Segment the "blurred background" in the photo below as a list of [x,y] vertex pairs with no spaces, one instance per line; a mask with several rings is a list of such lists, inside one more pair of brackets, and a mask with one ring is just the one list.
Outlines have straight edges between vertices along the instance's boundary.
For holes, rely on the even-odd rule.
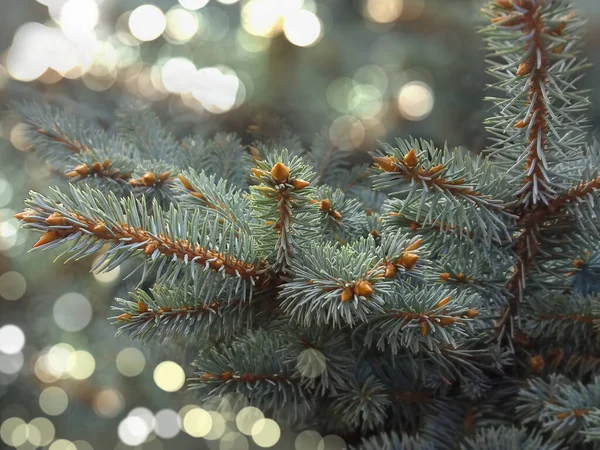
[[[478,151],[487,144],[482,123],[489,107],[483,100],[486,82],[483,43],[476,31],[482,0],[155,0],[148,4],[140,0],[0,0],[0,262],[0,446],[28,449],[73,450],[141,448],[159,450],[172,448],[229,450],[263,448],[331,450],[345,448],[338,438],[309,432],[298,435],[267,422],[256,428],[261,413],[247,408],[239,412],[226,403],[207,405],[184,388],[192,353],[169,343],[147,347],[123,337],[115,337],[115,328],[108,320],[113,297],[126,295],[127,289],[120,281],[127,267],[103,274],[90,274],[91,259],[72,264],[51,263],[56,253],[27,253],[36,237],[19,230],[15,215],[30,189],[46,192],[49,185],[60,183],[28,148],[19,119],[10,112],[12,101],[33,100],[65,108],[109,131],[118,102],[129,96],[148,101],[174,134],[181,137],[194,133],[209,137],[220,131],[237,132],[247,144],[256,135],[267,137],[285,122],[308,146],[314,135],[324,129],[337,148],[355,150],[355,160],[363,160],[380,142],[413,135]],[[597,83],[600,54],[600,1],[574,0],[577,7],[588,20],[584,52],[594,65],[583,84],[590,89]],[[600,120],[600,89],[590,93],[594,105],[589,116],[594,127]]]

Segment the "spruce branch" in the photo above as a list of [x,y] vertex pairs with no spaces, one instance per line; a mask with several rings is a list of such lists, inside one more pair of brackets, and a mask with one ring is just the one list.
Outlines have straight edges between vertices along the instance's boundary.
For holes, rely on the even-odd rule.
[[191,379],[190,387],[206,397],[220,396],[230,393],[241,393],[254,405],[263,411],[276,414],[280,417],[295,421],[302,419],[309,411],[311,400],[294,375],[293,365],[285,362],[280,356],[281,341],[275,336],[263,331],[253,331],[241,336],[229,345],[202,351],[194,364],[196,378]]
[[236,236],[232,227],[197,212],[193,213],[179,210],[172,206],[165,212],[155,201],[149,210],[144,199],[140,200],[131,197],[120,201],[112,194],[107,195],[89,188],[80,190],[71,185],[69,196],[54,188],[48,197],[33,192],[26,203],[30,208],[16,216],[28,227],[45,233],[33,247],[54,248],[69,240],[76,243],[65,252],[71,254],[70,259],[78,259],[94,252],[107,243],[111,246],[95,266],[109,270],[119,265],[124,259],[145,254],[142,278],[146,278],[151,270],[157,269],[157,280],[173,284],[179,277],[190,284],[195,295],[202,295],[210,298],[217,293],[226,295],[228,299],[238,296],[243,300],[251,299],[255,285],[264,285],[267,281],[264,265],[256,255],[253,240],[248,236]]
[[148,292],[138,289],[131,293],[131,300],[117,298],[118,306],[112,308],[120,314],[113,319],[120,325],[117,334],[125,334],[131,338],[146,341],[154,340],[160,342],[177,338],[190,341],[214,339],[231,339],[239,330],[248,329],[252,323],[251,309],[247,303],[234,299],[228,301],[219,299],[208,302],[180,289],[175,289],[164,286],[156,286]]
[[319,219],[317,208],[311,202],[314,190],[311,184],[313,174],[309,167],[298,157],[291,156],[285,151],[275,153],[265,160],[256,161],[258,167],[252,170],[254,180],[260,184],[250,187],[251,210],[255,220],[251,226],[260,246],[259,250],[267,255],[275,271],[286,273],[300,250],[300,246],[316,238],[315,227]]

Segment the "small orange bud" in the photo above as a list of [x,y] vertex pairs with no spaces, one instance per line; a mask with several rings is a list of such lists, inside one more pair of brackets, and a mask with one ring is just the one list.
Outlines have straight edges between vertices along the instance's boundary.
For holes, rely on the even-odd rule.
[[25,222],[35,222],[35,219],[32,217],[35,213],[36,212],[30,209],[27,209],[22,212],[18,213],[15,214],[14,217]]
[[133,316],[133,315],[129,313],[125,313],[120,315],[117,317],[117,320],[122,321],[126,321],[130,320]]
[[171,312],[172,310],[172,308],[168,306],[163,306],[159,308],[159,311],[163,313],[166,312]]
[[155,242],[149,242],[144,248],[144,253],[147,255],[152,255],[157,248],[158,248],[158,244]]
[[496,4],[500,7],[507,9],[512,8],[512,0],[496,0]]
[[544,358],[540,355],[537,355],[530,358],[530,366],[532,371],[537,374],[541,374],[543,371],[545,364]]
[[378,231],[376,230],[372,230],[370,234],[375,238],[379,237],[380,235]]
[[47,217],[45,221],[48,224],[52,226],[59,226],[68,225],[68,222],[64,216],[57,212],[54,212]]
[[395,265],[393,264],[388,264],[385,269],[385,278],[391,279],[395,277],[397,273],[397,269]]
[[439,165],[433,167],[428,171],[429,175],[431,175],[435,174],[439,172],[444,168],[443,164],[439,164]]
[[420,325],[421,336],[426,336],[430,328],[430,326],[428,322],[427,321],[423,321]]
[[383,156],[385,157],[373,157],[374,162],[383,170],[387,172],[395,172],[399,171],[398,167],[396,165],[396,161],[393,157],[387,156]]
[[35,248],[52,242],[60,238],[61,234],[56,231],[52,230],[48,230],[50,231],[45,232],[41,237],[33,246],[33,248]]
[[170,176],[171,172],[167,171],[166,172],[162,172],[159,176],[159,181],[162,182],[166,181]]
[[97,173],[101,172],[103,168],[99,161],[97,161],[93,163],[91,168],[92,172]]
[[446,305],[450,300],[451,299],[449,295],[438,302],[434,307],[434,309],[437,309],[442,307]]
[[342,290],[341,297],[341,301],[344,303],[350,301],[353,297],[354,296],[353,292],[351,288],[345,288]]
[[515,128],[520,129],[522,129],[528,126],[528,123],[527,123],[522,120],[515,124]]
[[531,72],[532,68],[530,63],[526,61],[520,64],[516,73],[517,76],[523,76],[528,74]]
[[416,153],[414,149],[411,149],[404,157],[403,162],[404,166],[411,170],[415,168],[417,166],[418,162],[418,158]]
[[569,413],[565,412],[560,412],[562,413],[557,413],[557,418],[562,420],[566,419],[569,415]]
[[417,239],[416,241],[409,245],[405,250],[409,252],[415,250],[419,248],[422,242],[422,239]]
[[89,174],[90,170],[87,164],[80,164],[73,169],[78,175],[82,176],[86,176]]
[[148,311],[148,306],[144,303],[142,301],[138,301],[138,310],[140,313],[144,313]]
[[264,174],[263,173],[262,171],[256,168],[252,168],[251,170],[254,175],[258,178],[262,178]]
[[326,212],[330,210],[332,205],[331,206],[331,201],[328,199],[323,199],[320,204],[320,210],[324,212]]
[[403,266],[406,270],[412,270],[415,266],[419,258],[419,256],[413,253],[404,253],[404,254],[400,259],[399,264]]
[[156,175],[152,172],[146,172],[141,178],[142,181],[144,185],[149,186],[153,185],[156,181]]
[[449,281],[451,275],[449,274],[451,273],[441,273],[440,276],[440,280],[445,282]]
[[331,212],[331,216],[338,220],[340,220],[342,219],[342,215],[339,211],[335,210]]
[[442,327],[446,327],[450,325],[455,323],[457,320],[456,318],[452,317],[443,317],[439,318],[439,323]]
[[292,182],[292,184],[295,190],[301,190],[305,188],[311,184],[307,181],[299,179],[294,179]]
[[211,263],[211,268],[214,270],[218,270],[226,263],[221,259],[219,258],[217,259]]
[[355,284],[354,292],[359,296],[368,296],[372,295],[374,291],[372,286],[370,282],[363,280],[360,281]]
[[106,225],[102,223],[98,223],[100,224],[95,225],[92,230],[95,234],[102,235],[106,233],[107,229]]
[[102,164],[103,168],[105,169],[109,167],[110,165],[110,161],[107,157]]
[[469,319],[473,319],[478,316],[480,312],[476,309],[468,308],[465,314]]
[[418,225],[420,225],[416,222],[411,222],[409,225],[410,230],[414,232],[418,229]]
[[221,378],[222,380],[227,381],[229,380],[233,377],[232,373],[227,371],[222,373]]
[[575,261],[574,259],[573,265],[575,268],[579,268],[579,269],[583,267],[584,265],[584,261],[580,259],[576,259]]
[[204,195],[199,192],[190,192],[190,195],[201,200],[206,201],[206,197]]
[[456,279],[461,282],[464,282],[467,278],[465,274],[464,273],[460,273],[456,275]]
[[181,174],[179,174],[178,177],[184,187],[189,190],[193,191],[194,189],[190,182]]
[[271,176],[276,183],[281,184],[286,182],[289,176],[290,169],[282,163],[278,161],[273,167],[270,172]]
[[70,171],[65,173],[65,176],[69,178],[74,178],[79,176],[80,175],[76,172],[74,171]]

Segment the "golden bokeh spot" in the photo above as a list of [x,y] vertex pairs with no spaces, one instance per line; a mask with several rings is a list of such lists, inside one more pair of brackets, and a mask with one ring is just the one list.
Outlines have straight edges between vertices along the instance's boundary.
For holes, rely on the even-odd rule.
[[199,407],[194,407],[185,414],[183,421],[183,428],[185,432],[194,437],[204,437],[210,433],[213,425],[213,418],[209,412]]
[[155,368],[153,376],[156,384],[160,389],[169,392],[174,392],[180,389],[185,384],[185,373],[180,365],[172,361],[163,361]]

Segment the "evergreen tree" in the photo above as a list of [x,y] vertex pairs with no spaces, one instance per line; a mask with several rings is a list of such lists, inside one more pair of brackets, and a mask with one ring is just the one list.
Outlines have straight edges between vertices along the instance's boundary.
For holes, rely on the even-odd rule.
[[339,434],[359,449],[529,449],[594,448],[600,439],[600,333],[598,189],[600,146],[588,144],[584,117],[589,103],[576,84],[587,64],[577,55],[582,22],[562,0],[493,0],[484,11],[492,24],[483,30],[490,52],[490,72],[496,79],[495,114],[487,123],[494,144],[478,157],[460,149],[439,149],[426,140],[400,140],[373,154],[374,167],[349,167],[345,155],[319,136],[309,152],[284,128],[274,142],[257,142],[246,148],[235,135],[218,135],[208,142],[192,136],[179,142],[161,127],[153,113],[142,105],[130,104],[116,114],[115,134],[108,134],[60,111],[29,104],[18,107],[29,128],[32,146],[72,183],[67,191],[54,188],[48,196],[32,192],[25,210],[17,215],[26,227],[43,233],[33,247],[43,249],[63,248],[71,261],[104,251],[98,265],[106,271],[135,258],[139,285],[128,299],[117,299],[115,318],[120,332],[147,342],[179,340],[199,349],[190,386],[206,398],[239,393],[267,414],[297,428]]

